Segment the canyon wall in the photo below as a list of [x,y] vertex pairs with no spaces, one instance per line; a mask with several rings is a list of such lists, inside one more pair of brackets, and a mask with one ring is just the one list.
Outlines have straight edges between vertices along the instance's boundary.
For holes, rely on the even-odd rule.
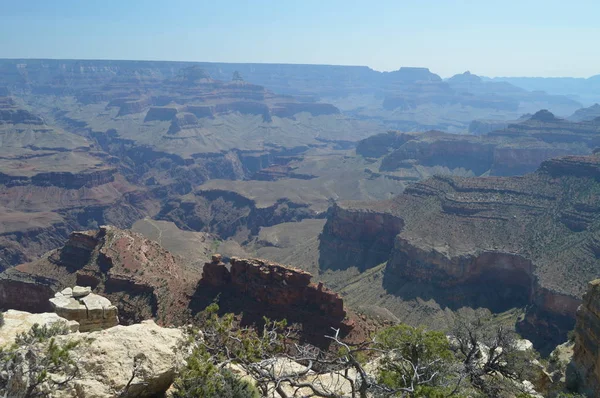
[[589,283],[588,289],[577,312],[577,320],[575,330],[575,345],[573,358],[567,373],[567,382],[570,388],[587,395],[591,397],[600,396],[600,278]]
[[331,325],[338,325],[343,322],[346,315],[342,299],[339,295],[324,287],[322,283],[317,284],[311,283],[312,275],[307,272],[294,268],[257,259],[245,259],[233,258],[229,260],[230,266],[229,270],[218,255],[214,255],[211,262],[204,264],[203,276],[200,284],[220,288],[230,288],[239,296],[249,298],[278,312],[284,317],[289,316],[296,318],[301,314],[314,323],[321,322]]
[[357,209],[345,208],[334,204],[328,211],[327,221],[320,237],[320,268],[325,269],[344,269],[355,266],[362,271],[387,261],[393,248],[395,236],[402,230],[404,223],[402,219],[391,214],[361,211]]
[[[181,258],[172,255],[157,243],[130,231],[107,226],[103,226],[96,230],[72,233],[62,248],[50,252],[37,261],[20,265],[0,274],[0,294],[5,300],[2,304],[7,308],[20,309],[32,312],[43,312],[48,310],[48,299],[65,288],[76,285],[89,286],[96,292],[109,298],[118,308],[121,321],[126,324],[138,322],[145,319],[154,318],[163,323],[182,323],[189,319],[188,305],[200,275],[200,271],[184,266]],[[24,296],[28,298],[24,303],[20,296]]]
[[[439,176],[408,186],[404,193],[391,200],[376,202],[340,202],[330,208],[320,242],[320,265],[322,269],[346,269],[354,266],[364,270],[386,262],[382,286],[388,294],[398,294],[400,299],[432,299],[443,308],[457,309],[463,306],[484,307],[499,313],[515,308],[527,308],[525,315],[516,327],[544,353],[566,340],[566,333],[574,327],[576,309],[580,302],[587,282],[600,272],[599,248],[600,234],[600,209],[596,192],[600,187],[600,156],[571,156],[544,162],[538,172],[521,177],[470,178]],[[405,288],[411,281],[426,288],[419,292]]]

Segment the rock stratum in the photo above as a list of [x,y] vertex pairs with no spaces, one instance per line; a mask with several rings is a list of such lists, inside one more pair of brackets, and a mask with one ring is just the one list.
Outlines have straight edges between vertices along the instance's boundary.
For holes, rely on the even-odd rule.
[[[9,98],[4,101],[0,98],[0,172],[0,270],[17,264],[33,260],[45,252],[58,246],[73,229],[80,229],[94,222],[109,222],[123,226],[145,213],[142,195],[135,195],[138,188],[119,173],[118,160],[99,150],[91,140],[46,123],[44,119],[34,114],[24,105]],[[138,199],[136,210],[131,204]]]
[[474,136],[450,134],[438,131],[419,133],[391,132],[375,135],[359,142],[356,150],[359,155],[372,158],[382,158],[378,171],[400,176],[415,174],[413,170],[420,167],[444,167],[450,170],[463,170],[474,176],[488,175],[499,176],[522,175],[536,170],[543,161],[556,157],[568,155],[584,155],[589,154],[600,145],[600,121],[596,120],[576,122],[558,118],[550,112],[542,110],[516,123],[507,124],[481,135]]
[[3,308],[28,311],[38,313],[54,310],[62,317],[79,322],[82,332],[114,325],[118,323],[130,324],[151,318],[164,325],[184,325],[217,298],[222,312],[233,312],[240,315],[242,324],[260,323],[265,315],[275,319],[287,319],[290,323],[299,324],[305,339],[321,338],[333,327],[342,328],[344,336],[364,336],[370,326],[347,311],[340,296],[320,284],[311,283],[312,275],[305,271],[258,259],[230,258],[228,269],[218,255],[202,269],[179,256],[173,255],[157,243],[131,231],[102,225],[98,230],[74,232],[62,248],[50,252],[37,261],[20,265],[0,274],[0,296]]
[[[230,82],[229,92],[240,91],[244,94],[235,103],[220,107],[210,105],[196,110],[197,116],[207,117],[233,108],[262,116],[287,116],[303,109],[316,114],[336,112],[332,106],[322,106],[317,103],[330,103],[337,109],[355,114],[358,118],[376,120],[390,128],[425,131],[434,128],[455,132],[465,129],[473,119],[488,119],[500,116],[513,121],[523,114],[547,108],[566,116],[581,108],[581,104],[565,96],[547,94],[541,91],[528,91],[508,83],[486,80],[468,72],[445,80],[425,68],[403,67],[393,72],[379,72],[364,66],[253,64],[247,64],[132,61],[42,60],[23,59],[19,60],[0,60],[0,86],[5,86],[9,91],[30,92],[36,95],[73,96],[84,105],[102,102],[114,104],[120,108],[121,115],[128,115],[150,107],[168,105],[169,95],[163,91],[156,94],[156,87],[168,86],[173,90],[192,83],[210,86],[215,80]],[[256,99],[262,94],[257,85],[266,87],[269,91],[295,97],[295,102],[285,97],[268,107],[256,106]],[[213,99],[219,95],[210,94],[197,96],[204,99]],[[253,83],[253,87],[241,88],[245,80]],[[196,96],[191,89],[188,97]]]
[[389,201],[371,202],[342,202],[331,207],[320,241],[320,265],[322,269],[345,269],[354,266],[364,270],[386,262],[382,284],[388,293],[434,300],[444,307],[456,309],[463,306],[484,307],[500,312],[516,307],[527,307],[525,317],[518,324],[520,331],[538,345],[555,345],[566,340],[566,332],[574,326],[576,310],[581,301],[588,280],[595,278],[600,271],[598,244],[600,240],[600,157],[592,155],[563,157],[544,162],[537,172],[520,177],[463,178],[438,176],[407,187],[404,193]]
[[[56,307],[64,307],[63,300],[74,301],[67,297],[53,297],[56,293],[75,285],[90,286],[94,292],[101,294],[117,305],[121,321],[127,324],[147,319],[154,318],[165,324],[185,322],[188,317],[187,307],[200,277],[200,272],[185,265],[182,259],[171,254],[155,242],[145,238],[137,233],[108,226],[103,226],[96,230],[72,233],[63,247],[48,253],[35,262],[22,264],[6,271],[0,281],[0,293],[5,299],[3,307],[42,313],[47,309],[46,301],[53,298]],[[23,302],[21,298],[25,292],[36,299]]]
[[588,396],[598,396],[600,393],[600,353],[599,349],[600,335],[600,279],[590,282],[582,303],[577,312],[577,320],[575,330],[575,344],[573,356],[570,366],[567,373],[567,384],[573,389]]
[[221,260],[221,255],[214,255],[211,261],[204,265],[201,284],[221,288],[229,288],[236,291],[238,295],[251,298],[256,301],[274,309],[278,308],[290,312],[319,318],[321,323],[340,324],[345,320],[346,316],[342,298],[336,293],[324,287],[322,283],[317,284],[311,283],[312,274],[301,270],[258,259],[239,259],[234,257],[229,260],[230,269]]

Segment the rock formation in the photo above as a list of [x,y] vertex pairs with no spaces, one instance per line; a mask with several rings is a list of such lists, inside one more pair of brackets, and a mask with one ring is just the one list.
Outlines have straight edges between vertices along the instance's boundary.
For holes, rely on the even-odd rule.
[[[53,397],[107,398],[116,396],[125,397],[147,397],[162,396],[172,384],[184,362],[187,353],[184,348],[186,341],[186,334],[180,329],[159,327],[152,320],[129,326],[115,326],[102,331],[71,333],[56,336],[53,343],[62,346],[68,343],[74,345],[69,352],[70,356],[76,360],[79,371],[77,378],[69,383],[66,389],[51,392]],[[41,326],[49,326],[55,323],[62,323],[73,332],[77,332],[77,322],[69,321],[53,313],[34,314],[12,310],[5,312],[5,324],[1,327],[0,340],[0,348],[5,348],[13,342],[17,334],[28,332],[35,323]],[[0,387],[0,393],[10,397],[24,397],[28,381],[18,372],[4,391]]]
[[577,312],[577,320],[575,328],[575,344],[573,356],[570,366],[567,372],[567,386],[590,397],[600,395],[600,278],[589,283],[587,291],[583,298],[583,301]]
[[[92,220],[103,221],[112,218],[108,214],[120,207],[128,207],[125,197],[135,189],[118,171],[113,159],[96,150],[92,142],[81,136],[47,124],[43,118],[33,114],[25,107],[12,101],[0,101],[1,122],[0,127],[0,218],[0,269],[30,261],[46,252],[59,246],[74,228],[81,228]],[[126,222],[127,217],[114,217]],[[130,215],[135,217],[137,211],[130,211]]]
[[451,134],[435,131],[420,133],[389,132],[372,136],[359,142],[357,146],[357,154],[367,157],[383,157],[378,171],[399,173],[417,166],[434,167],[445,167],[449,171],[462,169],[476,175],[490,175],[501,176],[520,175],[535,171],[543,161],[559,156],[588,154],[599,145],[600,123],[592,121],[573,122],[557,118],[545,109],[513,123],[503,122],[501,128],[475,136]]
[[234,191],[229,191],[218,189],[200,189],[192,195],[188,195],[185,199],[174,200],[167,202],[157,217],[159,219],[173,222],[180,228],[190,230],[216,233],[225,239],[235,235],[243,229],[253,234],[258,233],[260,227],[270,226],[285,222],[299,221],[308,218],[314,218],[318,215],[306,203],[296,203],[286,198],[281,198],[269,206],[261,206],[253,199],[242,195]]
[[341,297],[337,294],[324,287],[322,283],[317,284],[311,283],[312,274],[301,270],[257,259],[239,259],[234,257],[230,259],[230,269],[221,261],[221,255],[214,255],[211,262],[205,263],[203,271],[203,276],[199,286],[205,285],[224,289],[229,288],[241,297],[247,297],[282,314],[302,314],[313,317],[313,323],[319,319],[332,325],[341,323],[347,315]]
[[13,344],[17,335],[28,332],[35,324],[42,326],[50,326],[56,323],[60,324],[67,328],[72,332],[77,332],[79,329],[79,324],[75,321],[69,321],[55,313],[47,312],[38,314],[34,314],[27,312],[10,309],[4,313],[4,324],[1,328],[0,337],[0,349],[8,347]]
[[597,103],[589,107],[580,109],[573,113],[568,119],[569,120],[577,122],[586,121],[592,121],[600,116],[600,104]]
[[77,358],[81,374],[73,384],[72,390],[64,393],[63,397],[69,397],[75,392],[81,397],[112,397],[124,391],[131,377],[135,374],[129,388],[123,397],[152,397],[165,392],[173,382],[184,361],[186,352],[180,348],[185,344],[186,337],[182,329],[170,328],[162,328],[156,325],[154,321],[150,320],[138,324],[127,326],[118,326],[102,331],[61,336],[57,337],[57,343],[72,342],[82,342],[74,348],[73,356]]
[[[93,291],[106,297],[118,307],[119,316],[124,323],[136,322],[153,317],[164,323],[183,323],[188,317],[188,306],[201,272],[185,266],[181,258],[172,255],[158,244],[132,232],[102,225],[98,230],[72,233],[68,241],[61,249],[50,252],[38,261],[18,266],[6,272],[0,282],[0,295],[5,290],[7,301],[2,304],[8,308],[25,309],[24,305],[12,287],[15,282],[23,294],[34,291],[37,303],[28,300],[26,308],[33,311],[42,312],[47,310],[47,302],[54,294],[74,285],[90,286]],[[102,319],[108,323],[115,322],[111,310],[99,309],[107,304],[90,302],[84,303],[98,310],[90,320],[92,328],[97,320]],[[84,314],[86,310],[73,298],[57,297],[52,300],[56,306],[70,308],[71,304]],[[113,320],[98,318],[101,314]]]
[[106,329],[118,325],[119,321],[117,308],[106,298],[91,292],[91,287],[86,287],[76,286],[73,288],[66,288],[61,291],[56,293],[54,298],[49,299],[52,305],[56,314],[65,319],[78,322],[80,332],[85,332]]
[[[576,311],[588,280],[597,276],[600,265],[597,253],[600,230],[600,214],[597,195],[600,158],[596,156],[575,156],[555,159],[543,163],[538,172],[521,177],[466,178],[438,176],[409,186],[404,193],[389,201],[377,202],[342,202],[332,208],[320,239],[321,268],[344,268],[355,266],[364,269],[387,261],[383,283],[387,292],[435,300],[444,307],[483,306],[501,312],[514,307],[528,307],[526,317],[519,325],[520,331],[542,350],[549,349],[566,340],[566,332],[573,327]],[[407,284],[414,284],[412,291]]]

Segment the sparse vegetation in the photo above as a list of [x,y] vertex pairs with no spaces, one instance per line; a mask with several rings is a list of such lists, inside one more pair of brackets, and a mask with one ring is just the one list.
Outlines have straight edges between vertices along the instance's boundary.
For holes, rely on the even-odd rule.
[[10,382],[22,383],[25,387],[24,398],[43,397],[49,397],[56,391],[67,388],[70,382],[76,378],[79,372],[76,361],[69,352],[78,344],[74,342],[68,342],[61,344],[57,342],[56,336],[68,333],[66,325],[59,323],[55,323],[50,326],[40,326],[36,324],[27,332],[17,336],[14,343],[10,348],[0,350],[0,391],[5,390]]
[[248,381],[242,379],[227,368],[217,366],[211,362],[205,350],[200,349],[196,349],[192,355],[188,358],[186,367],[174,384],[175,390],[173,396],[175,398],[201,397],[208,398],[259,398],[260,395],[257,389]]
[[[453,344],[443,333],[402,325],[391,326],[380,331],[373,339],[354,344],[345,343],[335,329],[328,338],[332,343],[327,351],[307,344],[294,343],[295,335],[289,331],[284,322],[272,322],[265,318],[264,327],[258,333],[255,329],[237,327],[232,314],[218,316],[218,304],[212,304],[198,317],[201,333],[193,332],[195,348],[187,367],[175,384],[180,398],[188,392],[212,394],[229,381],[237,386],[237,379],[226,372],[232,366],[242,369],[244,374],[252,377],[261,396],[275,395],[288,398],[287,388],[305,391],[308,396],[333,398],[345,396],[356,397],[376,396],[387,397],[438,397],[487,396],[502,397],[528,392],[520,385],[535,354],[518,350],[514,333],[500,328],[488,329],[467,316],[458,324]],[[336,374],[339,381],[325,385],[320,382],[317,375],[328,375]],[[288,360],[299,367],[289,371],[283,364]],[[243,382],[239,387],[245,393],[254,394]],[[201,380],[212,379],[207,383]]]
[[514,331],[501,325],[492,323],[489,318],[491,314],[487,311],[462,311],[458,311],[456,323],[451,333],[455,346],[456,357],[463,365],[461,377],[467,378],[471,385],[486,396],[500,397],[509,396],[524,392],[520,381],[534,379],[534,369],[531,364],[539,356],[531,349],[526,349],[519,347],[518,336]]
[[378,381],[394,390],[405,389],[418,396],[425,392],[432,395],[434,387],[446,387],[454,382],[452,372],[456,372],[454,358],[447,339],[443,333],[434,331],[427,331],[422,328],[415,328],[405,325],[396,325],[382,330],[376,337],[376,347],[384,352],[379,369]]

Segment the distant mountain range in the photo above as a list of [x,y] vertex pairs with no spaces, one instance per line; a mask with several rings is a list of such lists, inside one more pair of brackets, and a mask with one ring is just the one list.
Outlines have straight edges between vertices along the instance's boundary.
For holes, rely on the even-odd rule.
[[486,80],[498,82],[506,82],[530,91],[544,91],[549,94],[558,95],[566,95],[586,105],[590,105],[596,102],[600,102],[600,74],[587,78],[559,77],[554,78],[534,77],[506,77],[484,78]]
[[542,92],[532,92],[507,82],[486,80],[467,72],[445,80],[426,68],[404,67],[392,72],[379,72],[364,66],[212,63],[196,62],[81,60],[62,60],[0,59],[0,94],[23,93],[42,95],[74,96],[83,104],[98,103],[106,99],[127,101],[129,105],[141,106],[148,91],[169,91],[182,82],[174,83],[183,69],[196,68],[206,81],[230,82],[233,76],[242,76],[247,81],[278,95],[293,96],[297,103],[329,103],[346,115],[364,121],[371,121],[387,129],[397,129],[407,131],[424,131],[436,129],[454,133],[467,132],[469,124],[474,120],[517,120],[524,114],[546,109],[564,118],[583,106],[579,100],[563,95],[554,95]]

